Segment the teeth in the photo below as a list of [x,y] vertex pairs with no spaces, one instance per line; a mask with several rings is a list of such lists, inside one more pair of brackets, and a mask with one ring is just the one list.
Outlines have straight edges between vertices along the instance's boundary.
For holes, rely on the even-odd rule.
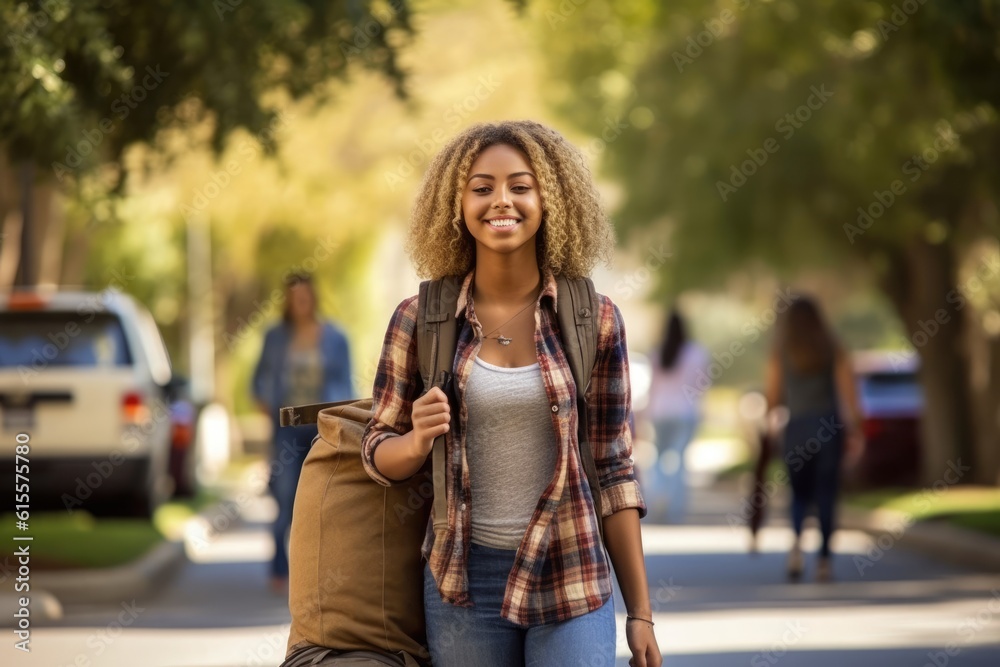
[[502,219],[500,220],[496,220],[490,221],[490,225],[497,227],[507,227],[516,224],[516,221],[512,219]]

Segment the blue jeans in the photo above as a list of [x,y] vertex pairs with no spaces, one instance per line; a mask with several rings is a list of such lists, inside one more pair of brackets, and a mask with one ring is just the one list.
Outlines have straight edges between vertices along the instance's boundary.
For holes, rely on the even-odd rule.
[[316,424],[292,427],[278,427],[275,431],[274,444],[271,457],[269,487],[278,505],[278,514],[272,526],[275,551],[271,564],[271,575],[277,577],[288,577],[289,566],[286,542],[291,525],[294,500],[302,465],[318,432]]
[[557,665],[570,665],[584,667],[614,667],[616,652],[616,625],[613,596],[595,611],[562,622],[525,628],[500,617],[507,576],[513,564],[516,551],[496,549],[472,543],[469,551],[468,574],[469,591],[474,606],[469,609],[442,602],[428,564],[424,569],[424,599],[428,645],[434,667],[547,667]]
[[792,491],[791,514],[793,528],[797,537],[801,534],[805,518],[813,503],[817,506],[822,538],[820,555],[830,556],[830,541],[835,528],[835,511],[839,488],[844,426],[836,413],[824,414],[797,416],[790,418],[785,430],[784,441],[784,460],[788,469]]
[[[655,420],[654,424],[657,459],[653,472],[652,494],[654,501],[660,498],[665,506],[665,516],[659,517],[670,523],[683,523],[687,509],[687,490],[685,456],[686,450],[696,431],[698,423],[697,418],[675,418]],[[658,509],[659,503],[654,503],[654,508]]]

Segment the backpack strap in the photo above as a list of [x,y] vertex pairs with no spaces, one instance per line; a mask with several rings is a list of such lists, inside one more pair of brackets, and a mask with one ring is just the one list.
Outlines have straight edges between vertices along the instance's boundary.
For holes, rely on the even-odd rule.
[[[450,386],[453,362],[457,346],[458,329],[455,314],[462,276],[448,276],[443,278],[421,282],[418,296],[417,341],[420,377],[423,388],[421,396],[434,386],[441,387],[451,401],[452,395]],[[435,530],[447,527],[445,435],[440,435],[435,440],[432,450],[432,478],[434,490],[433,519]],[[452,400],[453,415],[456,406]]]
[[589,277],[571,279],[559,275],[558,286],[557,317],[559,324],[564,351],[569,362],[576,387],[578,419],[578,444],[582,466],[587,477],[595,508],[599,530],[603,541],[603,522],[600,486],[593,450],[589,442],[587,407],[585,397],[596,361],[597,345],[599,332],[597,322],[600,303],[592,281]]

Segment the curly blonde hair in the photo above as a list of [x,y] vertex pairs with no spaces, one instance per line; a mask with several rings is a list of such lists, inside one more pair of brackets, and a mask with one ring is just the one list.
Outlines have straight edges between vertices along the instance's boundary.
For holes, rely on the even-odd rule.
[[582,153],[555,130],[533,121],[506,121],[473,125],[450,141],[432,161],[424,178],[412,210],[407,246],[418,276],[431,279],[468,273],[475,261],[475,242],[465,225],[462,214],[462,199],[471,165],[484,149],[497,144],[511,145],[526,154],[539,182],[542,207],[542,224],[536,236],[540,269],[573,278],[587,275],[599,259],[610,264],[614,246],[614,235]]

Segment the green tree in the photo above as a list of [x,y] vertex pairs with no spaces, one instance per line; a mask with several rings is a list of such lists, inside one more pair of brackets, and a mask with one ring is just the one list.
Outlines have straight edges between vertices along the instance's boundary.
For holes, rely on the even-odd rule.
[[865,272],[890,299],[921,358],[926,397],[924,470],[927,483],[939,478],[951,457],[973,462],[975,478],[996,483],[1000,373],[981,373],[984,362],[1000,370],[1000,342],[985,321],[998,315],[996,182],[1000,182],[1000,76],[1000,2],[985,0],[927,3],[916,0],[871,3],[757,1],[658,3],[635,0],[618,3],[587,3],[562,16],[556,2],[538,3],[536,18],[561,16],[572,38],[548,45],[555,84],[549,98],[566,116],[597,136],[611,119],[628,127],[608,145],[603,166],[626,190],[618,216],[625,230],[656,227],[670,230],[677,257],[662,270],[662,296],[693,286],[718,286],[737,269],[764,262],[787,276],[801,269]]
[[20,2],[0,1],[0,16],[7,27],[0,49],[0,97],[5,100],[0,116],[0,133],[13,160],[31,160],[39,164],[64,163],[68,171],[120,158],[122,148],[136,141],[150,141],[159,129],[179,120],[189,122],[191,117],[179,117],[178,103],[194,96],[201,104],[185,110],[214,118],[213,145],[219,149],[230,131],[241,126],[256,134],[264,130],[273,118],[265,97],[279,90],[294,98],[319,92],[329,79],[344,76],[351,61],[367,64],[389,75],[402,93],[402,77],[389,35],[410,29],[405,1],[310,2],[295,0],[257,4],[228,0],[188,4],[110,0]]
[[[389,76],[400,94],[404,83],[395,53],[410,29],[406,0],[329,2],[297,0],[252,4],[234,0],[179,4],[164,1],[101,0],[21,2],[0,0],[0,25],[4,25],[0,54],[0,153],[9,165],[0,176],[14,185],[13,169],[20,168],[20,197],[0,197],[0,218],[31,199],[30,185],[58,182],[66,188],[81,188],[77,195],[87,200],[88,180],[98,172],[114,191],[122,185],[121,157],[127,145],[151,141],[165,128],[188,127],[209,119],[211,123],[211,145],[220,152],[232,130],[243,127],[272,149],[267,130],[275,121],[275,108],[282,99],[321,96],[329,79],[344,77],[352,64],[370,67]],[[39,249],[31,247],[31,240],[47,238],[48,219],[29,220],[34,228],[25,230],[26,265],[36,266]],[[22,271],[21,282],[33,283],[38,270]]]

